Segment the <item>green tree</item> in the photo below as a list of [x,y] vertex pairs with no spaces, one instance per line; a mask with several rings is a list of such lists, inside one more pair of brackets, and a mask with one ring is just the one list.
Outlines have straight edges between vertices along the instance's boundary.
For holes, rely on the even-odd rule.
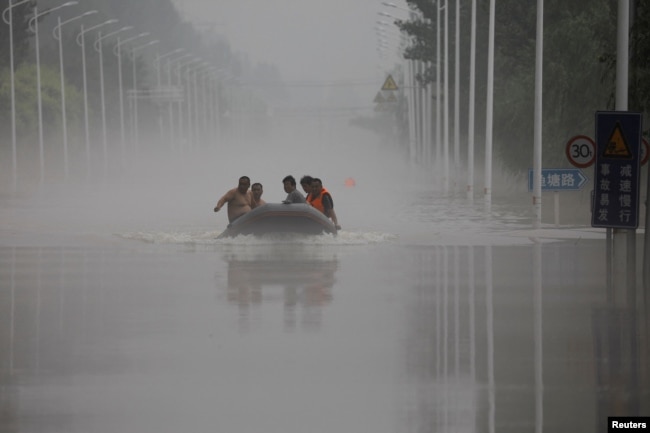
[[[616,2],[611,0],[574,0],[568,3],[560,0],[547,0],[545,4],[544,31],[543,100],[543,117],[544,165],[566,163],[563,150],[566,140],[576,134],[592,135],[595,110],[610,109],[614,84],[610,59],[614,50],[616,37]],[[536,29],[536,3],[517,0],[496,0],[494,94],[494,151],[512,171],[525,171],[532,163]],[[419,17],[397,23],[401,30],[410,37],[411,43],[404,52],[404,58],[430,62],[435,65],[418,78],[423,82],[435,81],[436,9],[429,0],[408,0],[408,4],[417,12]],[[478,1],[477,28],[477,135],[482,135],[484,122],[487,39],[489,0]],[[463,91],[461,113],[466,112],[467,69],[469,49],[469,10],[463,10],[461,18],[461,87]],[[639,61],[648,59],[648,55],[637,55]],[[637,21],[639,29],[644,25]],[[643,76],[638,74],[640,83]]]

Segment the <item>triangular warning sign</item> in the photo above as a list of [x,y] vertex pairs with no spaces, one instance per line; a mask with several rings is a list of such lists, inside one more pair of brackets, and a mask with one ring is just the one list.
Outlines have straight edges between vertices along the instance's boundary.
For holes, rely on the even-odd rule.
[[373,102],[378,103],[382,103],[386,101],[386,100],[381,93],[382,92],[378,92]]
[[398,88],[393,78],[392,79],[392,75],[388,75],[388,76],[383,85],[381,89],[382,90],[388,90],[392,91],[393,90],[397,90]]
[[611,158],[615,158],[632,159],[632,153],[624,138],[622,130],[620,124],[616,123],[614,130],[608,141],[605,149],[603,153],[603,157]]

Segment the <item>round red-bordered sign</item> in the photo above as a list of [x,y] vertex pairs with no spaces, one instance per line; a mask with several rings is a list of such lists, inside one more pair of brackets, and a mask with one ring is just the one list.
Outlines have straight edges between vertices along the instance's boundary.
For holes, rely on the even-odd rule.
[[571,138],[567,143],[565,150],[566,155],[570,163],[576,167],[581,168],[586,168],[590,166],[594,163],[596,155],[594,142],[589,136],[579,135]]
[[647,140],[644,138],[642,139],[641,154],[641,159],[640,163],[641,165],[645,165],[648,161],[650,154],[650,145]]

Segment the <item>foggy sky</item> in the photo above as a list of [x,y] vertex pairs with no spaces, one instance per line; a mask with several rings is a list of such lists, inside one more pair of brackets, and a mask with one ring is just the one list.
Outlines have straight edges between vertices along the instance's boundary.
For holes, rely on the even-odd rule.
[[[378,15],[381,10],[401,17],[405,12],[383,6],[380,0],[273,0],[173,0],[184,17],[195,24],[215,23],[215,30],[227,36],[233,51],[246,53],[252,62],[266,62],[275,64],[285,80],[290,82],[319,81],[376,81],[382,84],[383,74],[378,68],[380,61],[377,51],[377,37],[374,29],[377,20],[387,20]],[[374,85],[364,90],[373,98],[378,89]],[[405,8],[405,2],[396,0],[397,5]]]

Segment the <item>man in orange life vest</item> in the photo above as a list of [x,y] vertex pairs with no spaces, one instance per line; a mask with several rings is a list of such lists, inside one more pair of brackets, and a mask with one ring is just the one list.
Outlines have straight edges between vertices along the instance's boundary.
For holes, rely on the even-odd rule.
[[311,184],[311,190],[307,199],[311,205],[325,214],[329,218],[331,218],[336,227],[337,231],[341,229],[334,209],[333,200],[330,193],[326,189],[322,187],[322,181],[318,178],[313,178]]

